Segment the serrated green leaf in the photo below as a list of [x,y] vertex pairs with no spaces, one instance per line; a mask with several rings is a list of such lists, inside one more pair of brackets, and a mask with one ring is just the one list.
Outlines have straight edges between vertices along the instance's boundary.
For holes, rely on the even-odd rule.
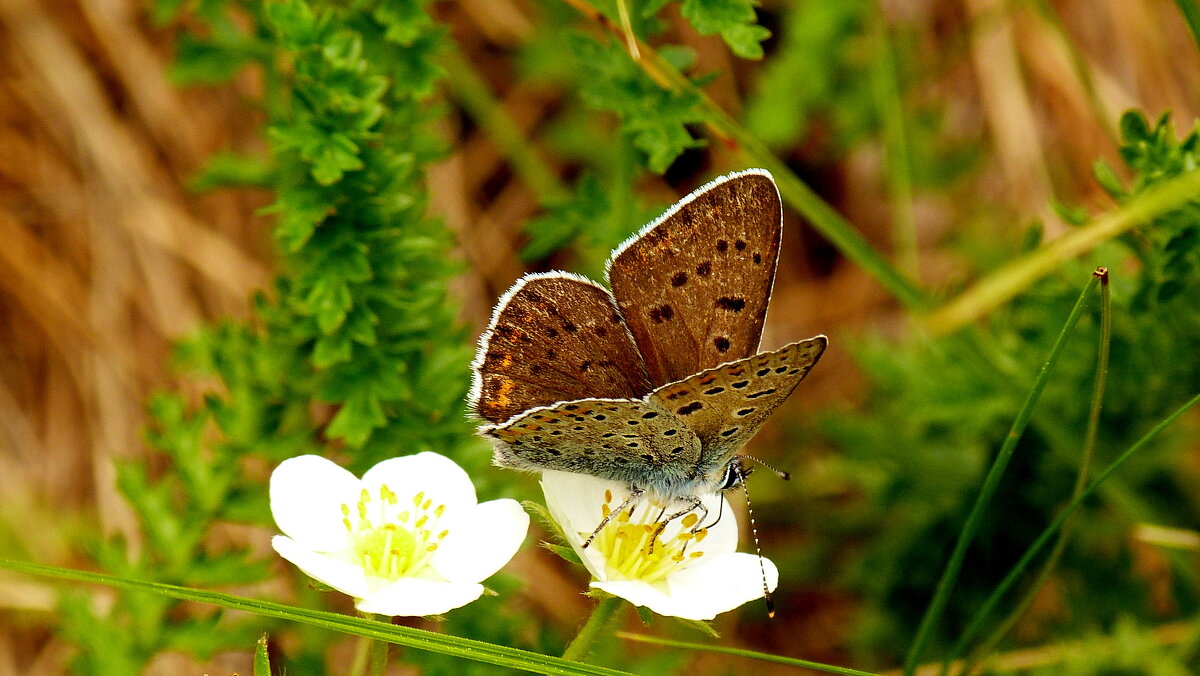
[[753,0],[683,0],[681,7],[681,14],[702,35],[720,34],[722,38],[739,57],[751,59],[761,59],[763,54],[760,42],[770,36],[770,31],[756,24],[756,15]]

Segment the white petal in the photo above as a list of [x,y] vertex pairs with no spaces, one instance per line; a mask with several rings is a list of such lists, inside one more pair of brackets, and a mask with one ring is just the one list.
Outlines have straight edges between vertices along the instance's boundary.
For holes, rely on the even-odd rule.
[[613,496],[611,507],[616,508],[629,494],[627,487],[619,483],[582,474],[546,470],[542,475],[541,484],[549,511],[564,533],[567,539],[593,577],[601,580],[606,579],[604,557],[595,547],[582,548],[582,544],[592,533],[603,518],[602,506],[605,502],[605,491],[611,491]]
[[[762,596],[762,579],[756,555],[734,553],[715,558],[705,564],[682,569],[667,579],[666,584],[651,585],[640,581],[594,581],[591,585],[628,600],[636,605],[645,606],[657,614],[695,620],[711,620],[718,614],[731,610]],[[764,558],[763,562],[767,575],[768,587],[773,590],[777,584],[778,572],[773,563]]]
[[276,535],[272,540],[272,545],[281,556],[294,564],[311,577],[352,597],[361,598],[367,594],[369,589],[363,569],[359,565],[327,555],[313,552],[289,537]]
[[710,619],[717,614],[729,611],[763,596],[763,584],[764,572],[768,589],[773,591],[778,583],[778,570],[773,562],[765,558],[760,559],[757,555],[743,553],[730,553],[717,556],[674,573],[667,579],[668,593],[672,598],[682,601],[690,608],[688,618],[693,619]]
[[312,551],[338,551],[348,547],[347,531],[343,523],[342,505],[357,503],[361,484],[353,474],[328,460],[317,455],[304,455],[285,460],[272,472],[269,489],[271,510],[275,521],[282,532]]
[[393,616],[422,616],[442,614],[452,609],[460,607],[480,597],[484,589],[481,584],[444,582],[407,578],[403,578],[379,590],[356,603],[356,608],[364,612]]
[[529,516],[515,500],[501,499],[483,503],[469,509],[461,509],[447,515],[439,522],[438,527],[447,529],[449,534],[439,545],[432,565],[442,577],[450,581],[478,583],[494,574],[514,556],[525,539],[529,524]]
[[[710,494],[703,498],[704,504],[710,510],[704,524],[715,524],[710,526],[700,548],[705,551],[706,555],[731,553],[737,550],[739,533],[737,516],[725,498],[717,494]],[[716,520],[719,513],[720,519]]]
[[475,489],[467,473],[449,458],[433,452],[423,452],[415,455],[394,458],[380,462],[364,474],[362,482],[373,493],[383,483],[403,501],[408,500],[418,493],[423,493],[436,504],[447,505],[447,511],[477,503]]

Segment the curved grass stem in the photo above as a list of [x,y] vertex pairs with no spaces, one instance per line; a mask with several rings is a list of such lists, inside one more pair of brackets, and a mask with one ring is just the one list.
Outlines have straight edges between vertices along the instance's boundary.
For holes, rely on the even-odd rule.
[[562,658],[581,662],[585,660],[597,641],[615,617],[624,602],[620,598],[606,595],[600,599],[591,615],[564,651]]
[[1031,390],[1014,421],[986,476],[936,588],[934,596],[923,617],[905,661],[904,674],[910,676],[914,673],[926,645],[946,606],[963,564],[967,549],[981,525],[984,511],[996,490],[1044,388],[1073,329],[1083,312],[1087,298],[1099,279],[1093,276],[1080,294]]
[[[1080,465],[1070,499],[1078,499],[1085,489],[1093,458],[1103,398],[1107,380],[1112,319],[1108,269],[1098,268],[1094,275],[1099,278],[1101,298],[1100,311],[1101,322],[1096,370]],[[1068,521],[1064,525],[1049,555],[1030,586],[1014,609],[968,657],[959,672],[959,676],[967,676],[982,659],[991,653],[1033,603],[1039,590],[1045,583],[1057,565],[1069,539],[1072,523]],[[943,666],[943,675],[948,669],[949,663],[965,651],[969,637],[965,631],[948,656]]]

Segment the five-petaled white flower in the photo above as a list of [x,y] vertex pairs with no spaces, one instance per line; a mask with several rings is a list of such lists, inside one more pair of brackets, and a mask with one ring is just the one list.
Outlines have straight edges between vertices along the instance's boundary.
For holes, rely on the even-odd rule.
[[594,578],[590,585],[663,615],[705,621],[763,595],[763,574],[770,591],[775,589],[779,573],[771,561],[754,555],[736,552],[738,529],[736,519],[720,495],[709,495],[702,499],[709,511],[708,520],[717,522],[698,529],[700,515],[694,512],[664,524],[660,523],[678,509],[643,498],[612,518],[585,550],[582,545],[605,516],[621,505],[629,493],[624,485],[582,474],[546,470],[541,481],[548,509]]
[[517,502],[508,498],[478,504],[473,483],[456,463],[434,452],[384,460],[366,472],[361,480],[329,460],[311,454],[289,459],[278,465],[270,480],[270,499],[273,516],[283,534],[272,539],[275,550],[310,576],[355,598],[358,610],[385,615],[421,616],[441,614],[477,599],[485,591],[481,583],[511,559],[525,538],[530,519]]

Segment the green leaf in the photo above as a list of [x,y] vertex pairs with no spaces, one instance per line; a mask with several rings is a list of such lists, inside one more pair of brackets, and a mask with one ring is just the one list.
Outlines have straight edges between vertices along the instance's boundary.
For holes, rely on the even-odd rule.
[[681,6],[681,14],[702,35],[720,34],[722,38],[739,57],[751,59],[760,59],[763,53],[760,42],[770,36],[770,31],[756,24],[755,3],[751,0],[684,0]]

